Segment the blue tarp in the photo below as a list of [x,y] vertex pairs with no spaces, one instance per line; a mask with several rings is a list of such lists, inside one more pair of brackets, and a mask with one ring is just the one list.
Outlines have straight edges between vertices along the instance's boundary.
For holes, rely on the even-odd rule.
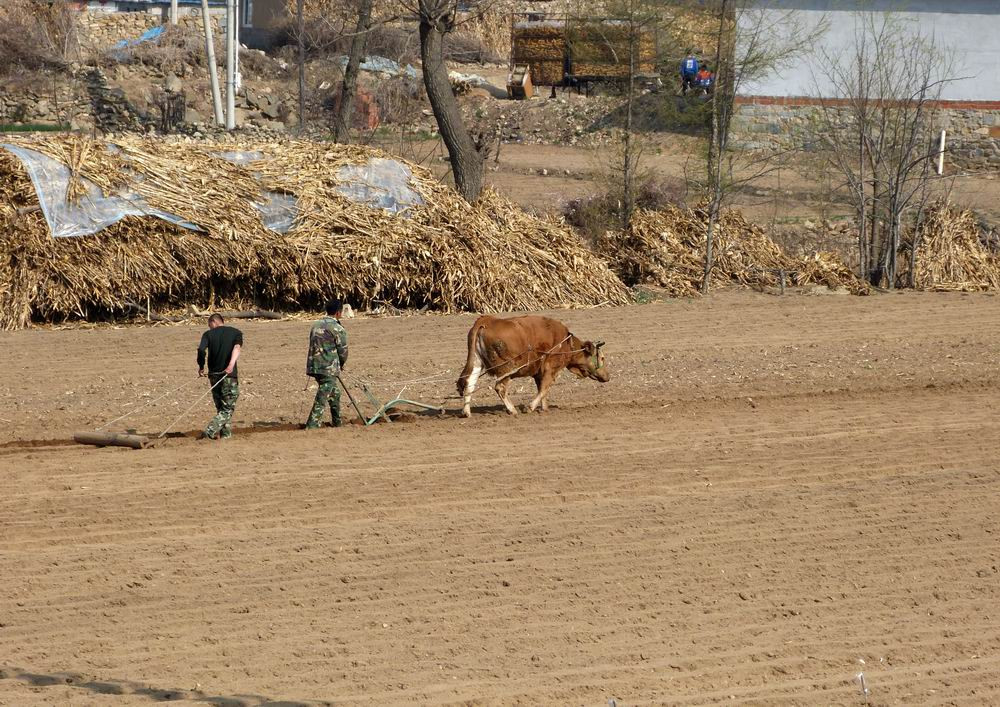
[[113,49],[122,49],[137,45],[146,42],[158,40],[164,31],[164,24],[150,29],[143,33],[139,38],[130,40],[122,40],[114,45]]

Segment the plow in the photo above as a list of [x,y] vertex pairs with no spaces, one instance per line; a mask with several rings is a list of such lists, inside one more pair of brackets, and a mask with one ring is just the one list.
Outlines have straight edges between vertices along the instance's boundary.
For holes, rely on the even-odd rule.
[[[368,427],[381,421],[388,423],[398,420],[403,413],[402,406],[445,415],[445,407],[403,397],[406,386],[388,401],[383,401],[372,389],[372,382],[355,377],[353,383],[363,396],[361,403],[349,384],[338,373],[337,380],[355,411],[362,426]],[[73,441],[79,444],[100,447],[121,447],[133,449],[148,449],[156,446],[180,420],[208,395],[210,390],[201,396],[158,435],[140,434],[131,429],[120,432],[106,431],[107,427],[139,412],[190,385],[195,380],[189,380],[178,388],[169,391],[137,408],[118,417],[92,431],[79,432],[73,435]],[[364,411],[365,401],[370,408],[368,412]]]

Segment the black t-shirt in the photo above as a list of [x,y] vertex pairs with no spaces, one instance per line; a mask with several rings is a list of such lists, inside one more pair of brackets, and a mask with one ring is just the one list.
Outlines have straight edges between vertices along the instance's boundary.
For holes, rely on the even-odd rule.
[[[199,368],[205,367],[207,351],[207,366],[209,375],[223,373],[228,365],[235,345],[243,346],[243,335],[241,331],[233,327],[224,325],[206,331],[203,335],[198,348],[197,361]],[[233,370],[229,377],[233,379],[238,379],[238,366],[234,365]]]

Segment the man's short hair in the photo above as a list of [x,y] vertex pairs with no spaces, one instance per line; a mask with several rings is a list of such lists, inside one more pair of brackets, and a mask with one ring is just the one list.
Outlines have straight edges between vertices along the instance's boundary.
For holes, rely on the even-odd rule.
[[326,313],[329,315],[334,315],[342,311],[343,305],[341,300],[336,298],[329,300],[326,304]]
[[209,323],[214,322],[220,324],[224,324],[224,319],[222,315],[218,313],[213,313],[209,318]]

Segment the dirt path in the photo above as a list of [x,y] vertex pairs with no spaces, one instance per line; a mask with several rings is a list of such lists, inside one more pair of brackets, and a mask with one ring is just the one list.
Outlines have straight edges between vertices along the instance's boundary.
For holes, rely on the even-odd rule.
[[[997,298],[960,296],[782,297],[730,293],[705,300],[561,314],[577,333],[607,339],[612,383],[563,382],[549,414],[507,418],[486,390],[471,421],[450,417],[365,429],[240,433],[227,444],[175,439],[149,451],[24,445],[23,440],[64,437],[191,373],[199,327],[24,332],[3,335],[2,417],[9,419],[0,479],[0,704],[144,704],[169,697],[211,704],[290,702],[601,704],[618,703],[862,704],[855,674],[864,671],[873,704],[986,704],[1000,701],[1000,630],[994,615],[1000,592],[996,343]],[[383,381],[408,379],[458,367],[469,316],[351,321],[353,370]],[[301,418],[303,322],[249,324],[239,426]],[[450,395],[448,382],[412,387],[415,396]],[[205,405],[179,424],[190,431],[206,421]],[[153,429],[172,408],[139,419],[139,429]],[[36,362],[72,361],[54,378]]]

